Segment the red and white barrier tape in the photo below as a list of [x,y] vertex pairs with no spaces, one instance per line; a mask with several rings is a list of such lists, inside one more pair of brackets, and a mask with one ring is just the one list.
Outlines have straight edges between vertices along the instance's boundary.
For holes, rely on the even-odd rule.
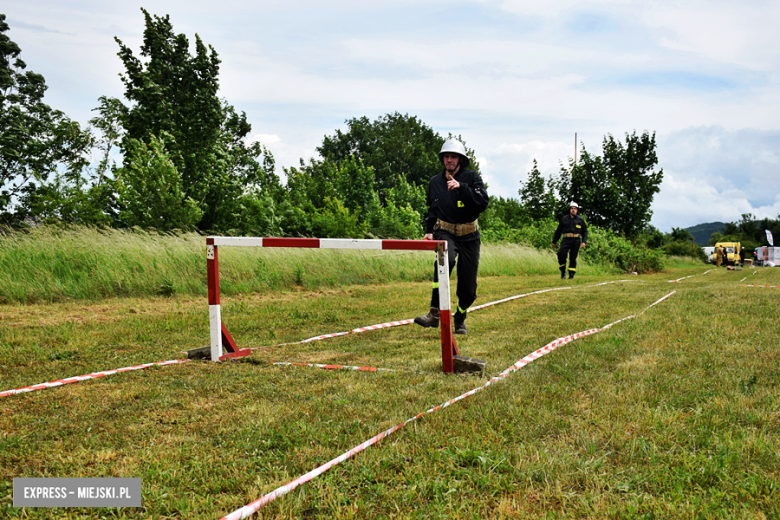
[[60,386],[67,384],[80,382],[125,372],[145,369],[154,366],[165,366],[187,362],[187,359],[177,359],[167,361],[151,363],[92,373],[80,376],[76,376],[16,389],[4,391],[0,392],[0,398],[11,395]]
[[535,360],[576,339],[603,331],[623,321],[634,318],[666,299],[677,291],[673,291],[655,302],[638,314],[629,316],[611,323],[600,328],[588,330],[557,339],[523,358],[496,376],[492,378],[485,384],[433,408],[419,414],[367,440],[328,462],[267,494],[260,498],[221,518],[221,520],[235,520],[244,519],[254,514],[263,506],[294,489],[300,485],[313,479],[335,466],[404,427],[408,424],[426,415],[447,407],[465,398],[475,394],[504,379],[512,372],[521,368]]
[[[251,347],[250,350],[255,350],[272,348],[290,345],[302,344],[346,335],[406,325],[414,323],[414,319],[404,319],[406,320],[395,321],[362,327],[356,328],[348,331],[326,334],[313,337],[296,342],[292,342],[256,347]],[[532,295],[561,290],[569,290],[573,287],[557,287],[553,288],[537,291],[514,296],[470,308],[466,311],[469,312],[480,310],[492,306]],[[594,287],[615,283],[628,282],[632,282],[635,280],[620,280],[616,281],[605,282],[589,286],[583,286],[583,288]]]
[[742,286],[749,287],[771,288],[780,288],[780,286],[776,286],[760,285],[754,285],[742,284]]
[[340,365],[331,365],[308,363],[286,362],[273,362],[272,365],[289,366],[302,366],[319,368],[332,370],[341,369],[357,371],[369,371],[373,372],[380,371],[392,371],[392,369],[371,367],[352,366]]
[[[148,368],[152,366],[166,366],[172,364],[187,362],[187,359],[180,359],[134,366],[68,378],[0,392],[0,397],[60,386],[64,384],[79,382],[117,373]],[[251,350],[264,349],[289,345],[300,344],[352,334],[392,327],[406,325],[413,323],[414,319],[408,319],[397,321],[389,322],[357,328],[350,331],[320,335],[296,342],[285,343],[262,347],[252,347]],[[469,309],[469,311],[478,310],[493,305],[535,294],[564,289],[568,289],[572,287],[566,287],[542,290],[515,296]],[[590,286],[592,287],[625,281],[626,280],[606,282]]]
[[272,348],[290,345],[302,344],[351,334],[383,329],[398,326],[407,325],[413,323],[414,319],[407,319],[405,320],[389,322],[353,329],[348,331],[320,335],[299,341],[258,347],[251,347],[250,350],[255,350]]
[[525,297],[532,295],[561,290],[567,290],[572,288],[570,287],[558,287],[554,288],[541,290],[519,295],[514,296],[510,297],[500,300],[469,308],[467,312],[471,312],[489,307],[495,305],[503,303]]
[[711,269],[707,271],[698,275],[691,275],[677,279],[678,280],[669,280],[669,283],[680,283],[681,281],[682,280],[693,277],[698,276],[704,275],[710,272],[711,270]]

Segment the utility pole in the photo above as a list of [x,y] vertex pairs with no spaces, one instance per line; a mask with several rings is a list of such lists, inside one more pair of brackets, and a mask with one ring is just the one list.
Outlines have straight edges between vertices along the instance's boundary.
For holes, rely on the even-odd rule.
[[575,131],[575,137],[574,156],[574,161],[575,167],[577,164],[577,134]]

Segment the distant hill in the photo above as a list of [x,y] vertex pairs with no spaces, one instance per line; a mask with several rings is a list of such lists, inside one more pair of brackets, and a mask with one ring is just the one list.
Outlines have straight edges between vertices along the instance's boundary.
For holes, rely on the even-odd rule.
[[725,223],[719,222],[714,222],[710,223],[702,223],[692,227],[686,228],[693,236],[697,244],[701,246],[706,246],[712,234],[717,231],[723,233],[725,229]]

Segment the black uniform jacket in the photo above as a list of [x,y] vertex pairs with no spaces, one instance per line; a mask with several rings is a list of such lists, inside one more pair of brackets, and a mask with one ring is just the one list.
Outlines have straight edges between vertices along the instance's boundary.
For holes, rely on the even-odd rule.
[[[488,207],[489,197],[481,177],[474,170],[460,170],[453,178],[460,183],[460,188],[448,191],[446,171],[431,178],[427,192],[427,202],[429,211],[425,221],[426,233],[433,233],[437,219],[454,224],[466,224],[474,221]],[[460,237],[461,240],[479,239],[479,231]]]
[[560,221],[559,225],[556,230],[552,242],[557,243],[562,234],[570,234],[568,233],[580,234],[583,243],[587,243],[587,226],[583,218],[579,215],[573,216],[570,214],[566,214]]

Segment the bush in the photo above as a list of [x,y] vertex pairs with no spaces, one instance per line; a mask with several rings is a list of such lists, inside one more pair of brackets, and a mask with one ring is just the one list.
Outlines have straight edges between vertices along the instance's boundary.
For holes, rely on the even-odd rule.
[[674,241],[667,244],[664,248],[665,253],[670,256],[686,256],[695,258],[705,263],[708,261],[707,257],[702,248],[695,243],[685,240],[681,241]]
[[[588,262],[612,267],[623,272],[655,272],[663,270],[663,252],[640,246],[636,246],[626,239],[617,235],[610,230],[606,230],[590,225],[587,246],[580,251],[580,256]],[[489,228],[480,231],[484,241],[490,243],[515,243],[527,245],[542,250],[551,248],[553,236],[558,224],[554,219],[547,219],[524,225],[519,229],[513,229],[499,219],[491,219]]]
[[531,246],[537,249],[546,249],[552,247],[552,238],[558,223],[551,219],[534,222],[526,225],[522,225],[519,229],[512,228],[500,219],[494,218],[490,220],[489,225],[484,227],[480,223],[481,231],[481,235],[484,241],[490,243],[516,243]]
[[358,215],[354,214],[337,199],[325,197],[325,207],[317,211],[312,217],[311,222],[314,237],[331,238],[364,238],[366,229],[366,226],[359,223]]
[[589,261],[606,263],[624,272],[636,272],[641,273],[662,271],[664,267],[663,262],[663,256],[660,251],[633,245],[630,241],[617,235],[611,230],[605,230],[593,226],[589,227],[589,237],[587,246],[580,254]]

